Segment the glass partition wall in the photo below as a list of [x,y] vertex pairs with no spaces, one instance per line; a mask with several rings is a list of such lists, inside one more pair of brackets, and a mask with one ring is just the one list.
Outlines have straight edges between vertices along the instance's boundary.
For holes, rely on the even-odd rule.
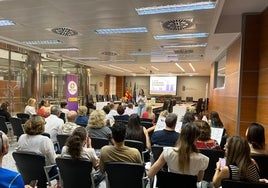
[[84,104],[85,99],[84,99],[90,84],[89,79],[90,74],[88,74],[89,67],[69,61],[48,59],[41,56],[41,54],[34,52],[35,57],[29,57],[33,54],[26,50],[22,50],[21,48],[11,47],[10,49],[6,48],[0,50],[0,104],[4,102],[10,102],[9,111],[13,117],[18,112],[23,112],[24,108],[27,104],[28,99],[32,97],[36,98],[38,103],[44,98],[49,98],[52,104],[58,104],[62,101],[66,101],[65,82],[66,74],[73,74],[78,76],[79,89],[78,92],[80,104]]

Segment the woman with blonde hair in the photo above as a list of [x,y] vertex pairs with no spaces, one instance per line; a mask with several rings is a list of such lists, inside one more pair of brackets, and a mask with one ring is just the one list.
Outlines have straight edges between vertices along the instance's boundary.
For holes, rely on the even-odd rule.
[[27,104],[27,105],[24,110],[24,113],[29,114],[31,116],[36,114],[36,99],[32,98],[29,98]]
[[88,132],[90,137],[97,137],[111,139],[111,133],[112,135],[111,129],[107,126],[106,125],[106,115],[104,111],[102,110],[94,110],[90,115],[87,127],[86,128]]
[[88,108],[85,106],[79,106],[77,111],[78,115],[76,119],[76,124],[80,125],[81,126],[86,127],[88,123],[89,117],[87,114],[88,112]]

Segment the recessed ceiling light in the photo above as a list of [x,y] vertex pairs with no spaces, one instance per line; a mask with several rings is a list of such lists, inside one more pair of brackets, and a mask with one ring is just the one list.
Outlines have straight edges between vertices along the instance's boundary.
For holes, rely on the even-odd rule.
[[197,43],[195,44],[169,44],[161,45],[161,47],[166,49],[173,48],[186,48],[190,47],[188,48],[199,47],[206,47],[207,45],[207,43]]
[[108,29],[98,29],[94,31],[98,34],[114,34],[129,33],[141,33],[148,32],[147,28],[145,27],[137,27],[135,28],[124,28]]
[[124,72],[126,71],[119,70],[115,68],[110,67],[106,65],[98,65],[104,68],[113,70],[119,72]]
[[59,40],[47,40],[41,41],[43,40],[39,40],[35,41],[23,41],[22,43],[29,45],[45,45],[58,44],[62,44],[63,42]]
[[216,7],[216,2],[212,2],[208,1],[210,2],[200,2],[185,4],[179,4],[162,6],[146,7],[134,9],[137,11],[138,15],[146,15],[155,14],[166,13],[179,12],[192,11],[199,10],[212,9]]
[[45,50],[52,51],[79,51],[79,49],[77,48],[56,48],[54,49],[47,49]]
[[194,72],[196,72],[196,71],[192,64],[190,62],[189,65]]
[[0,19],[0,26],[8,26],[15,25],[15,23],[13,21],[9,20],[2,19],[1,21]]
[[189,33],[185,34],[180,34],[164,35],[156,35],[153,37],[157,40],[162,40],[177,39],[192,38],[197,38],[208,37],[208,33]]
[[186,71],[177,63],[175,63],[176,66],[184,72]]

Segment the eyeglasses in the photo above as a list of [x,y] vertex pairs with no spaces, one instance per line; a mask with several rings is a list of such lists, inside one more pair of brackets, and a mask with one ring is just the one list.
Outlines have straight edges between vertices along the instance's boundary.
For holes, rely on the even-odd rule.
[[3,136],[2,137],[3,133],[0,131],[1,145],[1,153],[2,155],[4,151],[4,147]]

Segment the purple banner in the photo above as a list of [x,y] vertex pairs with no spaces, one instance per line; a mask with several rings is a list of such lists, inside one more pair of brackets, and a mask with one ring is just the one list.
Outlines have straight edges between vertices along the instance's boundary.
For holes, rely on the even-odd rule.
[[71,110],[77,111],[78,107],[78,77],[77,75],[73,75],[67,74],[66,77],[66,98],[68,106],[68,109]]

